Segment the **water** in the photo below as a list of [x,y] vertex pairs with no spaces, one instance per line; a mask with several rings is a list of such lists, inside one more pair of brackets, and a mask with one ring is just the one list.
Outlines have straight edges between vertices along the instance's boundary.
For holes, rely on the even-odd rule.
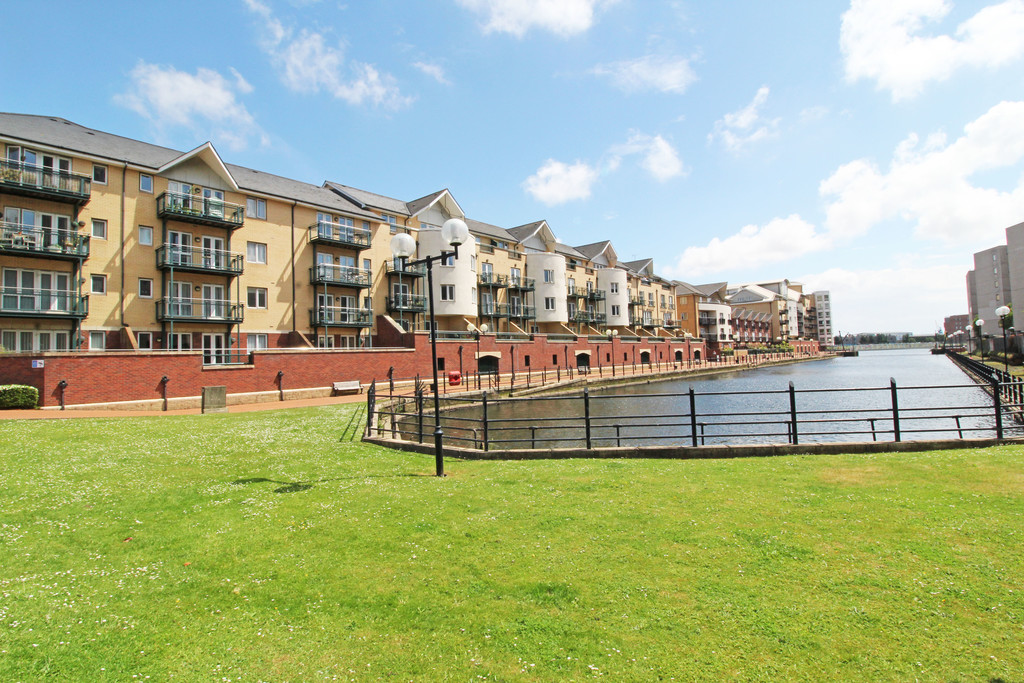
[[[900,436],[902,440],[994,436],[992,398],[974,383],[947,357],[916,349],[862,352],[859,357],[840,358],[726,373],[704,378],[689,378],[590,390],[591,442],[593,446],[690,445],[692,441],[689,389],[694,388],[698,444],[791,443],[790,382],[796,387],[797,442],[894,441],[895,433],[890,377],[896,381]],[[537,399],[530,401],[500,400],[488,405],[489,441],[493,448],[566,447],[585,445],[584,404],[581,395],[571,397]],[[452,413],[443,426],[447,435],[457,437],[482,438],[479,408]],[[1008,432],[1016,429],[1011,420],[1003,420]]]

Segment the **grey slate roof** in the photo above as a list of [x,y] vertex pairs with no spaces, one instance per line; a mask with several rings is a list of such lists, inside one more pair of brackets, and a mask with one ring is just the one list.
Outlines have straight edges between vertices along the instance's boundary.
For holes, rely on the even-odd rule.
[[[125,163],[155,170],[182,156],[184,152],[90,129],[58,117],[5,113],[0,113],[0,135],[24,141],[28,144],[41,143],[49,147],[109,160],[114,163]],[[296,200],[331,210],[368,218],[379,218],[374,214],[364,211],[335,193],[322,187],[231,164],[224,164],[242,190]]]
[[588,259],[592,259],[603,252],[611,243],[610,239],[575,247],[579,252],[585,255]]
[[479,221],[467,218],[466,222],[472,234],[484,235],[512,243],[518,242],[513,235],[506,229]]
[[695,287],[702,295],[709,296],[715,294],[727,286],[727,282],[720,282],[716,283],[712,283],[700,285],[696,285]]
[[413,215],[406,202],[345,185],[332,181],[326,181],[325,186],[333,189],[353,199],[358,203],[370,208],[379,209],[391,213],[408,216]]
[[445,190],[440,190],[423,197],[411,201],[406,204],[410,215],[414,215],[424,208],[428,206],[441,195],[447,191]]
[[586,256],[574,248],[564,243],[556,242],[554,252],[577,259],[582,260],[588,260]]
[[535,233],[538,228],[545,221],[541,220],[508,229],[508,231],[516,241],[521,242]]

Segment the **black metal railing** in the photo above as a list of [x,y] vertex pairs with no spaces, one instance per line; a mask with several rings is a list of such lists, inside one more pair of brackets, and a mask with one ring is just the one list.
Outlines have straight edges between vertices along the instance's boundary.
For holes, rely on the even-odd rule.
[[319,222],[308,227],[310,242],[350,247],[357,249],[364,249],[369,247],[371,239],[371,233],[368,229],[344,225],[332,222]]
[[91,193],[91,179],[86,176],[8,160],[0,160],[0,186],[6,191],[24,195],[80,204],[89,200]]
[[388,311],[401,311],[424,312],[427,310],[427,298],[425,295],[403,294],[397,294],[390,297],[386,297],[386,306]]
[[162,270],[178,270],[238,276],[244,272],[244,258],[242,254],[229,252],[225,250],[181,245],[166,244],[159,247],[156,252],[157,262],[157,267]]
[[478,276],[478,280],[479,284],[487,286],[503,288],[508,286],[508,276],[494,273],[481,272]]
[[[1024,384],[1017,378],[1007,382],[898,387],[894,379],[889,386],[798,390],[791,381],[788,388],[771,391],[697,392],[618,395],[584,392],[570,396],[507,398],[487,396],[472,398],[447,397],[441,421],[446,442],[461,447],[481,449],[585,448],[656,445],[692,446],[750,444],[793,444],[840,442],[902,441],[928,439],[953,439],[1023,437]],[[376,404],[397,439],[412,440],[422,437],[415,426],[422,421],[423,406],[397,399]]]
[[15,287],[0,287],[0,317],[44,317],[67,318],[85,318],[88,314],[88,297],[74,290],[50,289],[34,289]]
[[157,197],[157,215],[161,217],[214,226],[226,227],[232,229],[240,227],[244,224],[244,206],[209,197],[205,197],[200,193],[193,194],[172,192],[164,192]]
[[5,251],[24,256],[36,256],[48,258],[76,259],[89,257],[90,236],[71,230],[64,230],[6,221],[0,221],[0,253]]
[[344,266],[329,264],[318,264],[310,269],[310,284],[323,284],[362,288],[370,287],[372,278],[372,271],[352,266]]

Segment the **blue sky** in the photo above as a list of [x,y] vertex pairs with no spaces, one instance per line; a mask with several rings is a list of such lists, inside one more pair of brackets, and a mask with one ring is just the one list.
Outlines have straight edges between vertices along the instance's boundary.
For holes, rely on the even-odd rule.
[[117,3],[116,11],[83,2],[7,3],[4,36],[1,68],[5,111],[61,116],[90,127],[187,151],[210,139],[227,161],[318,184],[327,179],[408,200],[448,187],[471,218],[507,227],[546,218],[561,241],[574,245],[610,238],[621,260],[653,257],[660,274],[696,283],[790,278],[833,293],[835,325],[840,331],[935,331],[945,315],[966,312],[965,278],[973,252],[1004,242],[1004,228],[1024,220],[1024,1],[866,0],[787,3],[630,0],[467,0],[339,2],[328,0],[227,0],[200,6],[163,3]]

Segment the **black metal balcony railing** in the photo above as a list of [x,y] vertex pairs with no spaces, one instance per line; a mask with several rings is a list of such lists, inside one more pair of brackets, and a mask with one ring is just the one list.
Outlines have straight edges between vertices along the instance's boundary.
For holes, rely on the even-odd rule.
[[0,160],[0,185],[4,192],[77,204],[83,204],[89,200],[91,193],[91,179],[87,176],[65,172],[8,160]]
[[88,297],[71,290],[43,289],[24,289],[16,287],[1,287],[0,292],[0,316],[7,317],[81,318],[88,316]]
[[90,237],[74,231],[45,228],[29,224],[1,221],[0,226],[0,252],[8,252],[23,256],[63,259],[77,259],[89,257]]
[[497,306],[493,303],[481,303],[478,307],[478,315],[483,316],[492,316],[492,317],[497,315]]
[[585,287],[581,287],[567,286],[567,296],[572,297],[585,297],[588,295],[588,291]]
[[165,244],[157,249],[156,255],[158,268],[162,270],[176,270],[237,276],[242,274],[244,269],[244,255],[217,249],[211,249],[186,245],[171,245]]
[[200,194],[166,192],[157,196],[157,213],[159,217],[219,227],[234,229],[242,226],[244,222],[244,207],[218,199],[204,197]]
[[569,317],[571,321],[576,322],[585,323],[594,322],[595,315],[587,311],[580,310],[571,313]]
[[184,321],[230,323],[241,323],[244,319],[244,305],[227,300],[184,297],[166,297],[156,302],[156,313],[158,321]]
[[535,307],[516,304],[498,304],[498,316],[516,319],[536,319],[536,311]]
[[479,284],[494,287],[508,287],[508,276],[497,274],[480,272],[478,278]]
[[592,300],[603,300],[606,298],[606,294],[605,290],[597,289],[592,289],[587,291],[587,297]]
[[423,277],[426,273],[426,267],[425,263],[421,263],[413,265],[408,265],[400,261],[396,263],[392,260],[386,262],[386,271],[388,275],[395,275],[405,277]]
[[359,250],[370,247],[371,233],[369,229],[347,226],[331,222],[319,222],[309,227],[309,238],[311,242],[353,248]]
[[427,312],[427,297],[424,295],[398,294],[390,297],[386,297],[386,304],[387,310],[392,311]]
[[630,296],[628,302],[630,306],[643,306],[646,304],[646,300],[644,297]]
[[310,280],[312,284],[325,284],[361,288],[365,288],[371,286],[372,273],[368,270],[350,266],[339,266],[331,264],[319,264],[310,269]]
[[517,289],[525,291],[533,291],[535,288],[535,278],[517,277],[510,277],[508,283],[509,289]]
[[372,323],[372,311],[360,308],[333,306],[321,306],[311,309],[311,325],[317,326],[362,327],[370,327]]

